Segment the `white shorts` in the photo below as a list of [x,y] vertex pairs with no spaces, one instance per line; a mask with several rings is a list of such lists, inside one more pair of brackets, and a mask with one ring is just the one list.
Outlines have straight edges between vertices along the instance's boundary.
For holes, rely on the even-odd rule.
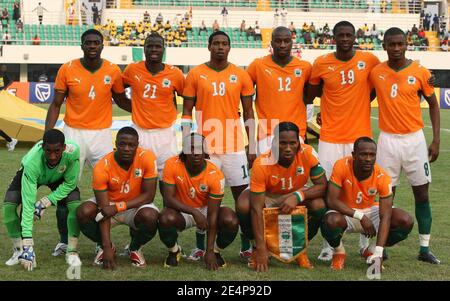
[[338,160],[347,156],[351,156],[353,149],[353,143],[343,144],[330,143],[319,140],[318,148],[319,162],[326,172],[327,179],[329,179],[331,176],[335,162]]
[[[354,209],[356,210],[363,213],[370,219],[373,224],[375,228],[377,233],[378,233],[379,225],[380,221],[379,212],[379,206],[374,206],[369,208],[363,209]],[[347,223],[347,228],[345,232],[346,233],[364,233],[364,230],[361,224],[360,220],[344,215],[344,217]],[[328,214],[332,212],[338,212],[334,210],[330,210],[325,214]]]
[[308,104],[307,106],[306,104],[307,118],[307,122],[311,122],[314,116],[314,104]]
[[[189,214],[182,212],[180,212],[182,215],[184,219],[186,224],[185,229],[188,229],[192,227],[196,226],[195,220],[193,216]],[[201,212],[204,217],[207,218],[207,206],[203,207],[197,208],[196,209]]]
[[431,171],[428,159],[428,149],[422,129],[418,131],[413,133],[403,135],[380,132],[378,142],[377,159],[377,163],[388,172],[392,179],[392,186],[396,186],[400,184],[400,174],[403,169],[411,186],[420,186],[431,182]]
[[235,186],[248,185],[249,183],[249,177],[248,162],[247,157],[245,151],[240,152],[221,154],[211,154],[210,159],[224,174],[226,180],[226,184],[231,187]]
[[139,135],[139,143],[140,147],[150,150],[154,153],[157,159],[157,163],[158,175],[161,180],[162,178],[162,173],[166,160],[178,154],[177,147],[177,140],[176,133],[173,127],[166,128],[160,129],[143,129],[136,125],[132,125],[137,131]]
[[[269,151],[271,148],[274,135],[270,135],[258,141],[258,156]],[[303,143],[304,143],[303,137],[299,136],[300,142]]]
[[63,129],[66,139],[73,140],[78,144],[80,151],[80,177],[83,171],[84,163],[87,161],[90,166],[92,167],[102,158],[109,153],[113,151],[112,135],[110,129],[93,130],[89,130],[72,128],[66,124]]
[[[144,208],[150,208],[156,210],[159,214],[159,210],[154,203],[150,203],[152,204],[145,204],[138,208],[134,208],[119,212],[114,216],[111,219],[111,227],[113,227],[119,225],[126,225],[136,230],[137,228],[134,222],[136,214],[138,213],[138,211]],[[93,203],[97,204],[96,198],[94,197],[93,197],[85,201],[93,202]]]

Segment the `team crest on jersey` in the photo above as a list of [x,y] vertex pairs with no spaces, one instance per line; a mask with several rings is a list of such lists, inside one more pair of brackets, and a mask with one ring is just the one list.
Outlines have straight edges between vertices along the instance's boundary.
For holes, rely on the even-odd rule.
[[199,189],[201,192],[207,192],[208,186],[205,184],[200,184]]
[[171,83],[172,82],[168,79],[163,79],[162,86],[163,88],[167,88],[170,87]]
[[60,166],[59,166],[57,170],[59,174],[60,173],[64,173],[66,171],[67,167],[66,165],[62,165]]
[[377,189],[375,188],[369,188],[368,191],[368,195],[371,196],[375,196],[377,193]]
[[360,70],[365,69],[366,65],[364,61],[358,61],[357,66],[358,70]]
[[104,84],[106,85],[110,85],[111,83],[111,76],[107,75],[105,75],[104,80]]
[[142,177],[142,169],[136,169],[135,168],[134,173],[135,178]]
[[304,174],[304,170],[303,167],[298,166],[296,169],[296,174],[297,176],[300,175]]
[[408,84],[410,85],[414,85],[416,82],[416,78],[413,76],[408,76]]
[[233,74],[231,75],[230,75],[229,79],[230,83],[237,83],[237,76]]
[[302,70],[298,68],[294,70],[294,73],[295,77],[301,77],[302,73]]

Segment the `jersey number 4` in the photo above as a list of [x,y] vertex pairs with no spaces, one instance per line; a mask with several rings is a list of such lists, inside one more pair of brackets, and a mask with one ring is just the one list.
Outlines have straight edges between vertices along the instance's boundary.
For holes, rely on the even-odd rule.
[[88,98],[92,99],[90,100],[95,100],[96,95],[95,92],[94,85],[91,85],[91,87],[89,91]]

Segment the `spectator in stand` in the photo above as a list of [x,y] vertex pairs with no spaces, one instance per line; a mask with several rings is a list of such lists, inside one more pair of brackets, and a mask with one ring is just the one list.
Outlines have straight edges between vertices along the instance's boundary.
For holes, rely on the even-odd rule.
[[212,31],[215,32],[220,30],[220,28],[219,24],[217,20],[214,20],[214,23],[212,25]]
[[4,8],[2,12],[1,19],[2,27],[3,29],[8,28],[9,16],[9,14],[7,8]]
[[242,20],[239,30],[241,33],[246,31],[246,25],[245,20]]
[[413,35],[416,34],[417,36],[418,32],[418,27],[417,29],[416,24],[413,24],[413,26],[411,30],[411,31]]
[[379,34],[379,33],[378,29],[377,29],[375,24],[374,23],[370,32],[370,37],[371,35],[372,39],[377,39]]
[[278,9],[279,8],[276,8],[274,13],[274,17],[273,28],[275,28],[279,26],[279,23],[280,13]]
[[312,21],[309,27],[309,30],[311,33],[315,33],[316,31],[315,26]]
[[40,45],[40,38],[37,33],[33,38],[32,40],[32,44],[35,45]]
[[261,30],[259,26],[260,25],[256,25],[255,30],[255,41],[261,41],[262,39]]
[[163,21],[163,17],[161,13],[162,12],[159,12],[156,18],[156,22],[158,25],[162,25]]
[[21,19],[18,19],[16,23],[16,30],[18,33],[22,33],[23,31],[23,21],[22,23]]
[[97,8],[96,3],[94,3],[92,7],[91,7],[93,19],[93,23],[96,25],[100,24],[100,19],[99,15],[100,17],[98,6]]
[[246,30],[247,36],[251,36],[254,37],[255,35],[255,31],[250,25],[249,28]]
[[199,29],[199,35],[201,31],[203,31],[207,32],[207,28],[204,21],[203,19]]
[[308,31],[304,32],[303,35],[304,40],[306,45],[308,45],[308,46],[312,44],[312,40],[311,35],[309,31],[309,29],[308,27]]
[[386,0],[381,0],[381,4],[380,5],[381,9],[381,13],[386,13],[387,9],[387,4]]
[[420,38],[425,38],[425,32],[423,27],[422,26],[419,28],[418,35]]
[[288,15],[287,9],[283,7],[280,14],[281,16],[281,26],[282,26],[286,27],[287,25],[287,13]]
[[228,11],[226,7],[223,7],[223,8],[220,14],[222,15],[222,27],[227,28],[228,28]]
[[323,28],[323,33],[328,36],[330,35],[330,29],[328,23],[326,23]]
[[305,21],[302,27],[302,33],[308,32],[309,31],[309,27]]
[[109,46],[119,46],[119,39],[115,36],[111,36],[111,39],[109,44],[111,45]]
[[189,19],[186,23],[185,28],[186,26],[186,31],[192,31],[193,27],[192,28],[192,23]]
[[292,20],[289,26],[289,31],[290,29],[291,33],[295,33],[296,31],[296,27],[295,29],[294,23]]
[[359,39],[364,37],[364,30],[361,28],[359,28],[356,33],[356,38]]
[[8,32],[7,30],[6,30],[3,35],[2,37],[3,43],[4,44],[9,45],[7,44],[11,44],[11,36]]
[[427,13],[425,16],[424,21],[423,19],[423,24],[425,31],[429,31],[430,30],[431,20],[431,15]]
[[19,1],[15,1],[13,7],[13,19],[16,23],[21,17],[20,7],[20,3]]
[[150,13],[149,15],[148,11],[145,11],[143,15],[143,20],[144,22],[148,22],[151,23]]
[[433,18],[433,23],[432,30],[437,32],[438,30],[439,32],[439,22],[440,20],[438,16],[437,15],[436,13]]
[[164,30],[166,31],[170,31],[172,27],[169,21],[170,20],[167,20],[165,25],[164,26]]
[[448,43],[448,36],[446,36],[441,42],[440,44],[442,52],[443,51],[444,51],[448,52],[449,48]]

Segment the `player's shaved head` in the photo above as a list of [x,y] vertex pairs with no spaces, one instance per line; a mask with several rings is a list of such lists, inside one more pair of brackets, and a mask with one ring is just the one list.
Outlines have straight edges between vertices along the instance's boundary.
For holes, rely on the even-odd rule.
[[336,35],[338,31],[339,28],[346,27],[351,27],[353,31],[353,34],[355,34],[355,28],[353,24],[348,21],[341,21],[337,23],[336,23],[333,29],[333,35]]
[[221,35],[226,37],[228,41],[228,42],[231,46],[231,41],[229,35],[226,33],[222,31],[217,31],[213,33],[209,36],[208,43],[208,45],[211,45],[215,36],[219,36]]
[[402,35],[406,41],[406,36],[404,32],[404,31],[397,27],[391,27],[384,33],[384,37],[383,41],[385,44],[388,39],[389,38],[393,36]]
[[353,148],[354,148],[354,152],[358,152],[359,148],[362,143],[372,143],[375,147],[376,149],[377,145],[373,139],[369,137],[364,136],[355,140]]
[[45,132],[43,138],[43,144],[60,144],[64,145],[65,143],[65,138],[64,134],[60,130],[54,129],[50,129]]
[[127,126],[120,129],[117,134],[117,137],[119,137],[123,135],[129,135],[137,137],[135,138],[139,138],[138,132],[134,129],[134,128]]
[[277,27],[273,30],[272,35],[272,41],[276,35],[282,34],[286,33],[290,35],[291,33],[291,32],[288,28],[283,26],[278,26],[280,27]]
[[103,36],[101,32],[95,29],[88,29],[82,34],[81,38],[81,42],[84,43],[85,40],[88,35],[95,35],[99,36],[102,42],[103,42]]

